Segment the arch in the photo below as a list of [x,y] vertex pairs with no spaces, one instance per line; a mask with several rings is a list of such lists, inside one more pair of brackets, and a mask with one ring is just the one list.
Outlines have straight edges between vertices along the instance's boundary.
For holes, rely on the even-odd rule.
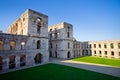
[[1,55],[0,58],[0,70],[2,70],[2,69],[3,65],[2,67],[3,63],[3,59]]
[[35,59],[34,57],[35,63],[41,63],[42,61],[42,55],[43,54],[40,53],[36,54]]
[[9,57],[9,69],[11,69],[15,68],[15,56],[13,55]]
[[3,50],[3,45],[4,45],[2,40],[0,40],[0,51]]
[[49,56],[50,57],[52,57],[52,51],[48,52],[50,53]]
[[26,55],[21,55],[20,58],[20,66],[25,66],[26,62]]
[[68,31],[70,31],[70,27],[68,25],[67,29],[68,27]]
[[15,50],[16,42],[17,41],[11,40],[10,43],[10,50]]
[[114,48],[114,44],[112,43],[111,42],[110,47],[113,49]]
[[88,55],[88,50],[85,50],[85,55]]
[[55,56],[57,59],[58,55],[57,57],[57,52],[55,50]]
[[37,49],[40,49],[41,45],[41,43],[39,39],[37,42]]
[[69,39],[70,35],[70,34],[71,33],[67,32],[67,36]]
[[41,23],[39,21],[37,24],[37,33],[40,33],[41,29]]
[[71,56],[70,52],[68,50],[67,57],[68,58],[72,57]]
[[37,33],[40,33],[41,29],[41,24],[42,26],[41,21],[42,23],[42,18],[38,17],[37,18]]
[[21,49],[25,49],[25,41],[21,41]]

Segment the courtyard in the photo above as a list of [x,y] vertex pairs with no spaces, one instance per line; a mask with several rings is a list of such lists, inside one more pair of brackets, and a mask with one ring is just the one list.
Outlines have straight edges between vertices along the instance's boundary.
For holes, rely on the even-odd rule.
[[63,65],[51,63],[50,63],[48,64],[47,64],[40,66],[30,68],[16,71],[3,74],[0,75],[0,80],[14,80],[12,79],[17,80],[120,80],[120,78],[104,74],[99,73],[86,70],[82,69],[80,69],[76,68]]

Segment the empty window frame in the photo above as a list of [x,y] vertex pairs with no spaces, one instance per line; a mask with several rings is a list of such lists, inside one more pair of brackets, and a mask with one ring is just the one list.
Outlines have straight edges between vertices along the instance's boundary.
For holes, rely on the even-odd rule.
[[37,49],[40,49],[41,47],[41,41],[39,39],[37,42]]
[[14,41],[10,41],[10,50],[15,50],[16,42]]
[[112,42],[110,45],[111,49],[115,48],[114,47],[114,44]]
[[0,51],[3,50],[3,45],[4,45],[2,40],[0,40]]

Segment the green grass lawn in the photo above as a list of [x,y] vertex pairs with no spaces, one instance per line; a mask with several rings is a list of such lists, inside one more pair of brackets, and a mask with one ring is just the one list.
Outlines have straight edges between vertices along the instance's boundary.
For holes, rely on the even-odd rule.
[[120,78],[115,77],[108,75],[94,72],[81,69],[70,67],[62,65],[55,64],[49,63],[51,64],[48,64],[40,66],[30,68],[17,71],[11,72],[4,74],[0,75],[0,80],[120,80]]
[[86,57],[74,58],[72,60],[84,62],[94,63],[107,65],[120,67],[120,60],[118,59],[111,59],[98,57],[88,56],[84,56]]

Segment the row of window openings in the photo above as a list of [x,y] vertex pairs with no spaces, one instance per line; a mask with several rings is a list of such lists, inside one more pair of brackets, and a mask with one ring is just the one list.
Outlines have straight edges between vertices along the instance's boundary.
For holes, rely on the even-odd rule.
[[[53,46],[51,42],[50,44],[50,48],[53,48]],[[68,50],[70,47],[70,43],[68,43]],[[56,43],[56,45],[56,50],[58,47]]]
[[[112,51],[111,50],[111,55],[114,56],[114,52]],[[100,56],[102,53],[100,50],[99,52]],[[106,54],[104,55],[107,55],[107,51],[103,52]],[[96,51],[94,51],[95,56],[96,55]],[[119,51],[119,55],[120,57],[120,53]]]
[[73,47],[76,48],[80,48],[80,44],[74,44]]
[[[10,56],[9,59],[10,60],[9,63],[9,69],[15,68],[15,56]],[[20,66],[25,66],[26,64],[26,55],[21,55],[20,58]],[[3,61],[1,55],[0,58],[0,70],[2,70]]]
[[[114,47],[114,44],[112,43],[111,42],[110,46],[113,50]],[[102,47],[100,43],[98,46],[100,49]],[[107,48],[107,46],[108,45],[104,44],[104,48]],[[120,43],[118,43],[118,47],[120,50]],[[90,43],[90,48],[92,48],[92,45]],[[94,44],[94,48],[96,48],[96,44]]]
[[[15,56],[10,56],[9,59],[10,60],[9,63],[9,69],[11,69],[15,68],[15,63],[16,65],[15,60]],[[26,55],[21,55],[20,58],[20,66],[25,66],[26,64]],[[35,63],[41,63],[42,56],[39,52],[35,57],[34,59]],[[2,70],[3,60],[1,56],[0,57],[0,70]]]
[[[56,33],[52,34],[51,32],[50,37],[51,38],[53,38],[54,36],[55,39],[58,38],[59,33]],[[68,31],[67,33],[67,37],[69,38],[70,37],[70,33]]]
[[[16,44],[16,42],[14,41],[10,41],[10,50],[15,50]],[[41,47],[41,43],[39,39],[37,42],[37,49],[40,49]],[[25,42],[21,42],[21,50],[25,49],[25,45],[26,43]],[[3,45],[4,45],[2,40],[1,42],[0,40],[0,50],[3,50]]]
[[[68,25],[67,30],[68,31],[70,31],[70,27]],[[55,28],[55,31],[57,31],[57,28]],[[50,29],[50,32],[54,30]]]

